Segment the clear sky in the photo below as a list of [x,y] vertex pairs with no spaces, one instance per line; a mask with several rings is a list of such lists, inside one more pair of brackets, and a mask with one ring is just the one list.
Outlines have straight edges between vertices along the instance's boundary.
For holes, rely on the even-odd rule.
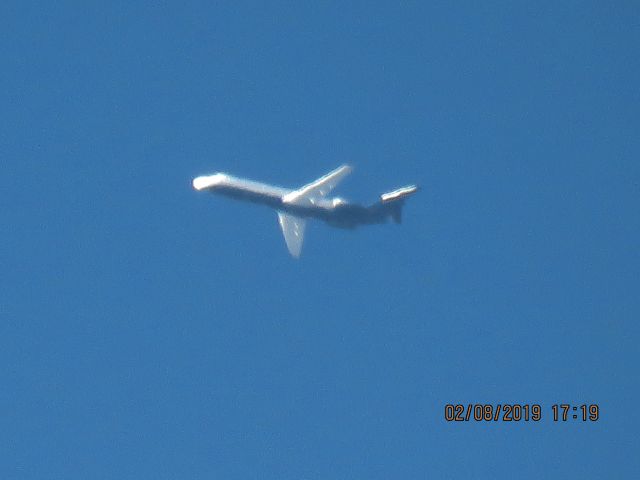
[[[7,479],[177,479],[638,478],[640,470],[638,391],[640,196],[640,35],[638,2],[246,2],[4,2],[0,7],[0,158],[2,162],[0,266],[0,477]],[[423,189],[407,203],[404,223],[341,232],[316,222],[308,226],[301,260],[289,257],[273,211],[192,191],[191,178],[220,170],[289,187],[301,186],[345,162],[356,168],[336,192],[355,201],[374,201],[380,193],[415,181]],[[448,403],[541,404],[541,422],[446,423],[443,408]],[[553,422],[551,404],[600,404],[599,422]]]

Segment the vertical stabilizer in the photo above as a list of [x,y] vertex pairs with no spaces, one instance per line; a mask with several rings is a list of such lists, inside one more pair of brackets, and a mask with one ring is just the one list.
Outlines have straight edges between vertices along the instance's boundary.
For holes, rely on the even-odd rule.
[[382,194],[380,198],[381,205],[383,206],[388,214],[396,224],[400,224],[402,221],[402,207],[404,206],[404,202],[406,198],[416,192],[419,188],[415,185],[402,187],[393,191]]

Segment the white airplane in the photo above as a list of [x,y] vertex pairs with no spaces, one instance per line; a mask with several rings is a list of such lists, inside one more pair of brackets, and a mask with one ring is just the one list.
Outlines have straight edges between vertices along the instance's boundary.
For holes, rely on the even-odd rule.
[[223,173],[219,173],[195,178],[192,183],[195,190],[203,190],[254,203],[266,205],[276,210],[288,250],[293,257],[298,258],[301,252],[307,219],[319,219],[334,227],[343,228],[354,228],[359,225],[384,223],[391,219],[396,223],[401,223],[402,213],[405,198],[418,190],[416,185],[406,186],[381,195],[380,200],[369,207],[350,203],[338,197],[327,198],[327,194],[346,176],[351,172],[352,167],[344,165],[297,190],[283,188],[236,177]]

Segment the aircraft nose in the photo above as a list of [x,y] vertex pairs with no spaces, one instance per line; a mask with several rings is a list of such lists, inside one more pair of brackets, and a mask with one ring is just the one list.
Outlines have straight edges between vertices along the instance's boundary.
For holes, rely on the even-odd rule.
[[222,173],[215,173],[212,175],[204,175],[193,179],[193,187],[197,190],[203,190],[211,188],[225,185],[228,180],[229,176]]
[[199,190],[209,189],[215,187],[223,185],[226,181],[228,177],[222,173],[216,173],[216,174],[204,176],[200,176],[193,179],[192,184],[194,189]]
[[197,190],[201,190],[205,188],[206,188],[208,177],[201,176],[193,179],[192,184],[194,189]]
[[219,175],[215,174],[217,175],[201,176],[197,177],[193,179],[192,183],[194,189],[198,190],[202,190],[206,189],[211,188],[219,184],[219,179],[220,181]]

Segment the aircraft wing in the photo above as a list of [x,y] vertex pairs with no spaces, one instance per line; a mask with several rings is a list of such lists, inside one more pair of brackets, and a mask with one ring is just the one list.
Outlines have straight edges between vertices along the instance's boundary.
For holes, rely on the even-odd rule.
[[279,223],[283,233],[288,250],[293,257],[298,258],[301,252],[303,242],[306,223],[305,219],[286,213],[278,212]]
[[283,202],[294,204],[314,203],[314,199],[323,197],[328,194],[331,190],[339,184],[341,180],[347,176],[352,170],[352,166],[344,165],[340,167],[299,189],[288,194],[283,197]]

